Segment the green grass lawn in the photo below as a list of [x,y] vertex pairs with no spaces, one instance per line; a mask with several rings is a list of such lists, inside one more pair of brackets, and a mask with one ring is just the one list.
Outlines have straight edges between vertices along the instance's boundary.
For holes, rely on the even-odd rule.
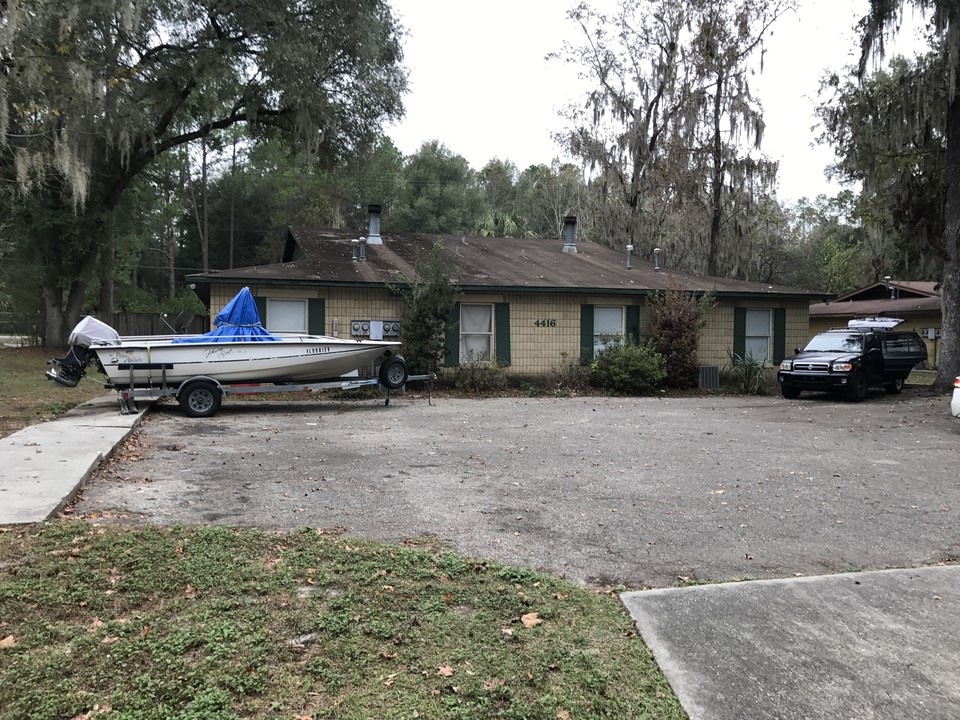
[[109,392],[95,382],[93,378],[105,380],[105,376],[94,373],[74,388],[66,388],[46,379],[47,361],[58,355],[57,351],[34,347],[0,347],[0,439],[28,426],[54,418],[81,403]]
[[62,521],[0,531],[0,719],[35,720],[69,718],[130,720],[260,718],[314,719],[423,718],[499,718],[554,720],[568,718],[685,718],[682,709],[615,595],[590,591],[540,573],[461,558],[433,541],[392,547],[310,529],[285,534],[226,528],[141,528]]

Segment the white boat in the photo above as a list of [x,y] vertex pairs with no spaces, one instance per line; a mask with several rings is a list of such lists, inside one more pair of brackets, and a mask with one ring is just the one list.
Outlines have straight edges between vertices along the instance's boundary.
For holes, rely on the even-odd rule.
[[260,326],[252,296],[245,287],[217,316],[214,331],[200,335],[121,337],[111,326],[89,316],[81,320],[69,337],[70,349],[66,356],[52,361],[53,368],[46,373],[49,378],[61,385],[76,386],[89,366],[94,363],[109,379],[109,386],[118,390],[141,388],[176,388],[192,380],[213,381],[221,385],[244,383],[298,384],[328,381],[345,377],[355,371],[376,370],[381,384],[390,389],[400,388],[407,380],[406,364],[396,353],[400,346],[397,341],[356,340],[314,335],[272,335]]
[[118,338],[116,342],[96,343],[86,347],[72,344],[67,358],[77,358],[74,362],[64,359],[53,361],[57,369],[48,371],[50,378],[61,384],[72,386],[77,384],[86,366],[95,358],[98,368],[106,375],[114,388],[172,386],[198,376],[210,377],[221,383],[312,382],[342,377],[361,369],[366,369],[389,357],[401,344],[397,342],[355,341],[323,336],[285,336],[273,342],[207,342],[176,343],[174,339]]

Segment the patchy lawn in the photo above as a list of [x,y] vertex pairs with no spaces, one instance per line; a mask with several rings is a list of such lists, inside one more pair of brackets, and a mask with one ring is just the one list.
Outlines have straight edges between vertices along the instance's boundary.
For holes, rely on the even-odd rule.
[[66,388],[46,379],[47,361],[58,356],[57,351],[36,347],[0,347],[0,439],[28,426],[49,420],[61,415],[74,406],[109,392],[95,382],[92,377],[107,378],[96,374],[84,380],[75,388]]
[[227,528],[139,528],[63,521],[0,531],[0,713],[3,720],[200,718],[204,719],[516,718],[551,720],[570,718],[685,718],[684,713],[615,595],[598,593],[522,569],[464,559],[430,540],[402,546],[385,546],[315,529],[280,534]]

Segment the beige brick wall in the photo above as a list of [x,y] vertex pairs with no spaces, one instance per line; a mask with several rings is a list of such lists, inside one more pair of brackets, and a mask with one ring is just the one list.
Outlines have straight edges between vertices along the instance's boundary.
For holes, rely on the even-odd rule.
[[[546,374],[580,361],[580,309],[582,304],[601,306],[625,306],[643,303],[642,299],[632,296],[598,295],[567,293],[546,294],[534,293],[478,293],[464,295],[460,301],[466,303],[510,303],[510,321],[511,364],[506,372],[523,375]],[[331,334],[334,319],[339,320],[340,337],[349,337],[349,323],[353,320],[400,320],[401,301],[387,289],[373,289],[312,287],[250,286],[254,297],[271,298],[322,298],[325,302],[325,334]],[[702,331],[698,352],[700,364],[722,366],[728,363],[733,344],[733,307],[773,308],[786,307],[786,346],[788,350],[805,343],[809,336],[809,304],[802,301],[784,301],[772,297],[768,300],[722,301],[707,313],[706,324]],[[211,318],[240,290],[240,285],[213,285],[211,295]],[[650,334],[650,313],[647,304],[640,304],[640,327],[643,338]]]
[[718,365],[722,367],[730,363],[730,354],[733,350],[734,307],[765,309],[786,308],[785,335],[785,352],[790,355],[793,348],[806,342],[809,336],[809,303],[805,301],[784,301],[772,296],[770,299],[721,301],[707,312],[705,325],[702,331],[698,348],[698,360],[701,365]]
[[[319,287],[249,286],[254,298],[293,299],[324,299],[325,334],[332,334],[334,318],[339,321],[339,337],[349,336],[349,323],[353,320],[399,320],[401,304],[397,297],[385,289],[346,289]],[[238,285],[213,285],[211,292],[211,320],[236,294],[242,287]],[[269,330],[269,317],[266,324]]]
[[504,301],[510,303],[511,372],[530,375],[545,374],[577,361],[579,357],[579,305],[571,300],[571,296],[514,294],[505,296]]

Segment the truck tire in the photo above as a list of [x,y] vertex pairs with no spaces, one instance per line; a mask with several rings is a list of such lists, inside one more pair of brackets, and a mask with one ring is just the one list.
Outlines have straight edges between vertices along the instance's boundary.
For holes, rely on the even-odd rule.
[[180,391],[178,395],[178,401],[182,410],[187,416],[197,418],[211,417],[219,410],[222,400],[222,392],[215,382],[207,380],[195,380],[187,383]]
[[897,395],[901,393],[904,385],[904,379],[897,379],[886,384],[885,388],[888,394]]
[[849,402],[862,402],[866,397],[868,387],[866,375],[862,372],[857,372],[849,377],[846,398]]
[[796,399],[800,397],[801,391],[800,389],[790,385],[782,384],[781,387],[781,392],[782,396],[786,399]]

